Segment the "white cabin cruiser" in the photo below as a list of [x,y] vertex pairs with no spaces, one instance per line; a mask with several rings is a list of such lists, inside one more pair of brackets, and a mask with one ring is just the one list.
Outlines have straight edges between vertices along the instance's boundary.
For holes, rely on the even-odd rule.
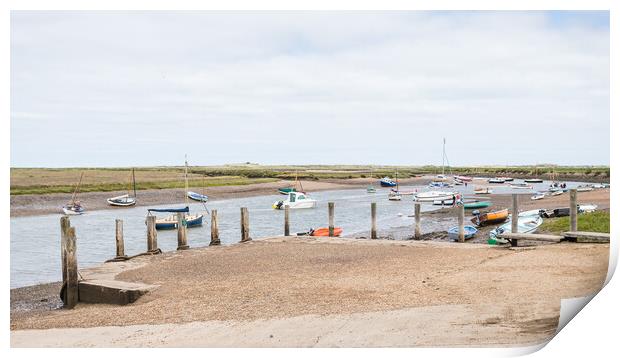
[[424,202],[445,201],[452,200],[459,194],[458,192],[444,191],[429,191],[425,192],[419,193],[414,196],[414,200],[418,202]]
[[286,200],[277,201],[271,206],[275,209],[284,210],[285,206],[289,206],[290,209],[301,209],[312,208],[316,206],[316,200],[309,198],[305,192],[290,192]]

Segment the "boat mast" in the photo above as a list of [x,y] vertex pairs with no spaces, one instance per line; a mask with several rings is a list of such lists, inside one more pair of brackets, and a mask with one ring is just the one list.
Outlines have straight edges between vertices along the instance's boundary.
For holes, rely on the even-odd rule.
[[132,176],[133,186],[134,198],[136,198],[137,197],[136,190],[135,172],[135,171],[134,167],[133,169],[132,167]]
[[187,155],[185,155],[185,202],[187,206],[189,205],[188,200],[188,168]]
[[80,176],[80,177],[79,181],[74,190],[74,192],[72,196],[71,203],[72,205],[75,204],[75,199],[77,196],[78,191],[82,181],[83,175],[83,171]]

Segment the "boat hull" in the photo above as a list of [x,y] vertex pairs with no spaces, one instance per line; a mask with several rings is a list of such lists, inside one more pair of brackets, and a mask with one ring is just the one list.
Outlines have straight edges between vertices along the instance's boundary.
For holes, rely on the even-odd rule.
[[[314,230],[310,233],[310,236],[314,236],[329,237],[329,228],[323,227],[322,228],[318,228]],[[339,227],[334,227],[334,233],[333,237],[337,237],[341,235],[343,231],[343,229]]]
[[418,202],[428,202],[453,200],[457,193],[449,192],[440,192],[432,191],[430,192],[426,192],[420,193],[414,196],[414,200]]
[[[469,225],[465,225],[464,228],[464,238],[466,239],[470,239],[474,237],[474,235],[479,231],[473,226]],[[459,227],[457,226],[453,227],[448,230],[448,238],[458,242]]]
[[203,202],[207,202],[208,200],[208,196],[193,192],[188,192],[187,194],[188,198],[193,200],[196,201]]
[[475,217],[471,220],[475,225],[480,226],[484,226],[498,223],[502,223],[508,219],[508,209],[482,214]]
[[[173,215],[168,217],[161,219],[156,220],[156,225],[155,223],[156,230],[171,230],[177,228],[177,217]],[[198,214],[196,215],[190,215],[186,216],[186,228],[198,227],[202,226],[203,222],[203,214]]]
[[107,203],[110,205],[115,206],[122,206],[120,207],[127,206],[131,206],[136,204],[136,199],[125,194],[125,195],[120,196],[107,199]]

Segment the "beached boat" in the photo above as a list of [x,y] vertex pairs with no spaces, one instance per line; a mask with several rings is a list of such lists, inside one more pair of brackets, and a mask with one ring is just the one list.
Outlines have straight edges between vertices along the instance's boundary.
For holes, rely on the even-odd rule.
[[474,188],[474,194],[491,194],[493,192],[491,188],[487,187],[483,187],[485,188]]
[[557,190],[559,191],[553,191],[548,194],[551,196],[558,196],[563,194],[564,192],[561,190]]
[[[519,214],[517,218],[517,233],[531,233],[535,232],[542,223],[543,219],[533,211],[528,212],[531,214],[529,216],[524,213]],[[490,239],[496,241],[498,240],[497,235],[506,232],[511,232],[512,228],[512,223],[513,217],[508,222],[495,229],[490,232]]]
[[134,197],[130,197],[129,194],[126,194],[122,195],[110,198],[107,199],[107,203],[114,206],[131,206],[136,204],[136,200]]
[[446,182],[436,181],[431,181],[433,182],[429,183],[429,187],[434,188],[448,188],[454,186],[451,184]]
[[490,178],[486,181],[489,183],[494,184],[501,184],[505,182],[505,180],[500,178]]
[[[329,228],[325,227],[321,227],[321,228],[314,229],[309,232],[310,236],[330,237],[329,236]],[[343,229],[339,227],[334,227],[334,230],[333,237],[337,237],[341,235],[343,231]]]
[[414,196],[414,201],[423,202],[433,202],[437,200],[442,201],[453,200],[458,194],[457,192],[443,191],[430,191],[426,192],[418,193]]
[[[469,225],[465,225],[464,228],[464,236],[465,240],[473,238],[473,236],[479,231],[473,226]],[[460,227],[456,226],[449,229],[448,230],[448,235],[449,239],[451,239],[455,241],[458,241],[459,232],[459,228]]]
[[546,194],[541,192],[539,192],[537,193],[531,197],[531,200],[540,200],[545,198],[546,196]]
[[277,201],[271,206],[275,209],[280,210],[284,210],[286,205],[291,209],[301,209],[314,208],[316,205],[316,200],[309,198],[308,194],[300,192],[291,192],[286,200]]
[[595,204],[580,204],[582,205],[578,205],[578,212],[581,213],[588,213],[596,211],[596,210],[598,206]]
[[369,185],[366,190],[368,194],[369,193],[374,193],[376,192],[376,188],[374,186],[370,185]]
[[505,182],[512,182],[514,179],[511,177],[498,177],[499,179],[504,181]]
[[65,215],[80,215],[84,213],[85,209],[77,199],[79,193],[79,189],[83,178],[83,171],[80,175],[80,178],[75,188],[70,202],[62,207],[62,209]]
[[499,223],[506,221],[509,215],[508,209],[505,209],[497,211],[480,214],[480,213],[475,214],[474,218],[471,219],[472,223],[478,226],[484,226]]
[[491,206],[492,203],[488,201],[483,201],[477,202],[467,202],[463,204],[464,208],[467,209],[478,209],[485,208]]
[[456,179],[453,180],[453,185],[464,185],[464,182],[460,180]]
[[115,206],[131,206],[136,204],[136,197],[137,199],[136,191],[135,172],[132,168],[131,176],[132,178],[133,196],[134,197],[130,196],[129,189],[127,194],[122,195],[110,198],[107,199],[107,204]]
[[460,176],[458,175],[453,178],[456,180],[458,180],[462,182],[470,182],[474,179],[472,177],[464,176]]
[[380,180],[380,186],[385,187],[394,187],[398,184],[397,183],[388,177],[385,177]]
[[435,200],[433,201],[433,205],[450,206],[452,206],[454,202],[452,199],[448,199],[450,200]]
[[587,192],[595,190],[589,185],[581,185],[576,188],[577,193],[578,192]]
[[542,183],[543,181],[542,179],[536,178],[532,178],[528,179],[524,179],[524,182],[529,183]]
[[510,183],[510,188],[515,189],[533,189],[533,186],[526,183],[512,183],[511,185]]
[[188,191],[187,194],[188,198],[189,198],[196,201],[202,202],[206,202],[208,201],[208,197],[209,196],[198,193],[190,191]]

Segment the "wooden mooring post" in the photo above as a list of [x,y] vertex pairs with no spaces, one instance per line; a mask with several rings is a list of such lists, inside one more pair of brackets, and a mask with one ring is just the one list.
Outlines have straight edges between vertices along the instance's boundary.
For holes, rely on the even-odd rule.
[[518,231],[518,194],[512,194],[512,202],[511,223],[511,232],[513,233],[517,233]]
[[123,224],[123,220],[119,219],[116,219],[115,222],[116,231],[115,229],[116,251],[116,259],[126,259],[127,257],[124,252],[124,243]]
[[251,239],[249,235],[249,215],[248,210],[246,207],[242,207],[241,210],[241,219],[240,223],[241,229],[241,242],[244,242],[251,241]]
[[290,228],[289,224],[290,216],[290,209],[289,205],[285,205],[284,210],[284,236],[290,236]]
[[415,225],[414,238],[417,239],[421,239],[421,204],[419,203],[415,203],[414,205]]
[[214,246],[222,244],[221,243],[219,237],[219,230],[217,220],[217,210],[213,209],[211,211],[211,235],[210,246]]
[[465,242],[464,220],[464,205],[457,205],[458,219],[458,241],[462,243]]
[[185,250],[189,248],[189,246],[187,243],[187,222],[186,218],[185,213],[179,212],[177,215],[177,235],[178,245],[177,250]]
[[371,205],[371,231],[370,235],[371,239],[377,239],[377,231],[376,212],[376,202],[372,202]]
[[577,205],[577,190],[575,189],[570,189],[570,206],[569,210],[570,218],[570,231],[572,232],[576,232],[578,228],[577,219],[578,210]]
[[334,235],[334,202],[328,202],[328,224],[329,222],[328,229],[329,237],[333,237]]
[[159,253],[160,251],[158,248],[157,242],[156,219],[156,217],[152,215],[147,215],[146,219],[147,223],[147,253]]
[[63,307],[70,309],[74,308],[78,301],[78,273],[76,251],[76,240],[75,228],[70,226],[70,222],[68,216],[63,216],[61,219],[61,261],[63,277],[63,287],[61,290],[61,298],[63,302]]

